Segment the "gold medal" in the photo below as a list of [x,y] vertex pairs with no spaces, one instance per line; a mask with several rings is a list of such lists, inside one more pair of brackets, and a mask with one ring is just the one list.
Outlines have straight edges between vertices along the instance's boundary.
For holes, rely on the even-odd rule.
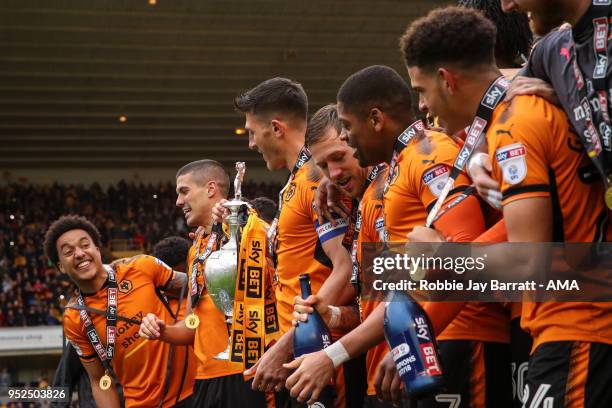
[[192,312],[186,317],[185,322],[186,327],[190,329],[195,329],[199,326],[200,322],[200,320],[196,314]]
[[101,389],[105,391],[109,389],[111,386],[112,382],[111,378],[107,373],[100,378],[99,385]]
[[612,186],[609,186],[605,193],[605,202],[606,204],[609,209],[612,209]]

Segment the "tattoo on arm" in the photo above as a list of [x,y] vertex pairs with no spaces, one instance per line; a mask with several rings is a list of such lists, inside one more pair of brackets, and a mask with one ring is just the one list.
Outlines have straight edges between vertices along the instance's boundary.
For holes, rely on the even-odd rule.
[[168,282],[164,289],[164,291],[170,295],[174,296],[179,297],[181,292],[182,288],[186,286],[187,282],[187,274],[182,272],[174,271],[174,278]]
[[338,326],[339,329],[349,330],[359,325],[360,321],[360,316],[359,309],[357,305],[352,305],[348,306],[340,306],[340,320]]

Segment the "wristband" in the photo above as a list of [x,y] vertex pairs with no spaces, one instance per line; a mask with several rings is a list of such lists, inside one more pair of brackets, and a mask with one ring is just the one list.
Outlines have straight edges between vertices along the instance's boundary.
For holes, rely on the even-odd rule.
[[484,168],[483,162],[483,158],[489,156],[485,153],[481,152],[474,154],[468,163],[468,173],[472,178],[471,170],[472,172],[472,166],[477,165]]
[[336,342],[329,346],[323,349],[323,350],[332,361],[335,369],[340,365],[349,360],[350,360],[350,356],[340,341],[336,341]]
[[338,327],[340,321],[341,311],[339,307],[329,305],[328,307],[331,313],[330,319],[328,324],[328,328],[333,329]]

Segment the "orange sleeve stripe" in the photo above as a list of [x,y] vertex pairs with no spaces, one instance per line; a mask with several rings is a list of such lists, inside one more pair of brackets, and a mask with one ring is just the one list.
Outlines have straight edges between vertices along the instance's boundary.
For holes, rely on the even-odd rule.
[[436,229],[442,232],[445,237],[450,237],[452,242],[472,242],[485,231],[485,224],[484,217],[481,210],[480,203],[476,197],[472,195],[466,198],[442,216],[434,225]]
[[546,198],[550,197],[550,193],[544,192],[531,192],[529,193],[525,193],[513,195],[509,197],[502,200],[502,205],[506,205],[512,202],[527,198],[534,198],[539,197]]

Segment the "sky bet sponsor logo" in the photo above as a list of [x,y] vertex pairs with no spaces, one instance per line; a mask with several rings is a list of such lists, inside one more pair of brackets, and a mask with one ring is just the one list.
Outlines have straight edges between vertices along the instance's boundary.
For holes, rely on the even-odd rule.
[[506,87],[508,86],[507,81],[503,80],[499,80],[501,81],[497,81],[492,85],[483,99],[482,104],[490,109],[494,109],[497,104],[501,98],[503,94]]

